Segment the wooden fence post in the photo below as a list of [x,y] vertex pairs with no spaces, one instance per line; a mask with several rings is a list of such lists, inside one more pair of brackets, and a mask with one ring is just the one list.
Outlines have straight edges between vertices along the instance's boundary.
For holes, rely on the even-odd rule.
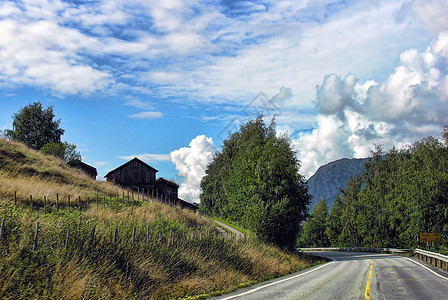
[[114,232],[113,241],[114,245],[117,241],[118,233],[118,228],[115,228]]
[[132,244],[136,243],[135,242],[136,229],[134,226],[132,234]]
[[45,195],[44,198],[44,214],[46,214],[46,201],[47,203],[46,199],[47,200]]
[[57,193],[56,195],[56,203],[57,211],[59,211],[59,198]]
[[68,207],[70,210],[70,195],[66,196],[68,197]]
[[30,208],[32,208],[32,195],[30,195]]
[[95,235],[96,227],[94,226],[92,231],[90,245],[93,245],[95,237]]
[[65,248],[67,252],[68,250],[70,235],[70,228],[68,228],[67,231],[66,239],[65,244]]
[[139,202],[140,189],[138,186],[137,195],[137,199]]
[[0,242],[2,241],[4,230],[5,223],[5,219],[2,219],[0,227]]
[[34,239],[33,246],[33,250],[34,252],[37,248],[38,236],[39,225],[39,222],[36,222],[36,229]]
[[17,193],[15,190],[14,197],[14,201],[16,208],[17,206]]
[[79,195],[78,198],[79,209],[81,212],[81,198]]

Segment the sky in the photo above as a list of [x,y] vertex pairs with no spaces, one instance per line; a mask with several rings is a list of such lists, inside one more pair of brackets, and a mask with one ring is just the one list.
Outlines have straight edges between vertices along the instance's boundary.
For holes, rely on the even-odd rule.
[[0,129],[11,129],[13,114],[30,103],[40,101],[45,108],[51,106],[65,131],[62,140],[76,144],[84,160],[98,169],[100,180],[107,172],[137,156],[160,171],[157,175],[180,183],[179,196],[188,201],[199,201],[200,181],[208,164],[228,134],[259,113],[276,118],[278,133],[288,133],[301,164],[300,173],[308,179],[321,165],[340,158],[367,157],[376,144],[386,148],[403,146],[428,135],[439,136],[448,118],[448,1],[432,0],[341,0],[286,1],[116,0],[77,1],[44,0],[0,1]]

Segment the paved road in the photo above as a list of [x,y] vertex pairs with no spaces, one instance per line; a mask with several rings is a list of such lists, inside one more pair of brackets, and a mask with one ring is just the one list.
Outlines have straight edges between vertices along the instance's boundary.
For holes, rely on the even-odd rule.
[[213,298],[216,299],[318,299],[426,299],[448,299],[448,272],[433,267],[418,260],[397,255],[347,252],[312,252],[312,254],[323,256],[330,258],[331,262],[293,274],[246,288],[238,290],[233,293]]

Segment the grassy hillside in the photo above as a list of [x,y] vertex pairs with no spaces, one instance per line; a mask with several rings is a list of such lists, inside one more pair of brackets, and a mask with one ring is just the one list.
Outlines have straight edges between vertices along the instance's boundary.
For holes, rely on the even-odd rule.
[[[0,241],[0,299],[100,299],[133,298],[156,299],[198,298],[205,294],[215,294],[249,283],[299,270],[311,264],[311,259],[296,254],[286,253],[274,247],[263,244],[254,239],[242,239],[235,241],[218,235],[212,220],[195,214],[190,211],[172,207],[156,201],[129,201],[115,197],[102,198],[103,195],[117,194],[117,187],[93,180],[53,158],[44,156],[19,144],[0,139],[0,220],[5,220]],[[54,204],[55,194],[61,195],[61,201],[66,201],[69,194],[74,199],[101,196],[99,205],[84,202],[82,208],[65,205],[57,209]],[[30,194],[37,203],[27,204]],[[44,195],[49,201],[45,207],[41,202]],[[19,200],[16,206],[13,199],[15,191]],[[37,239],[36,234],[36,224],[39,223]]]
[[58,194],[61,196],[61,202],[64,196],[71,195],[72,200],[80,197],[84,198],[99,195],[122,193],[122,190],[109,183],[93,180],[81,171],[68,166],[59,159],[52,156],[47,156],[32,150],[23,144],[8,141],[4,139],[0,138],[0,195],[4,198],[13,197],[15,192],[20,199],[26,199],[31,195],[35,195],[39,197],[48,196],[50,201]]

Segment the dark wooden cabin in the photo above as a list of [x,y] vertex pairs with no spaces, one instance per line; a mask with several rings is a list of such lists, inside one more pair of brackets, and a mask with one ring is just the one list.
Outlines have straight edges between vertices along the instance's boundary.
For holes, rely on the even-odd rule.
[[79,162],[78,168],[94,179],[96,179],[97,174],[98,176],[97,170],[96,168],[92,166],[81,161],[82,162]]
[[198,209],[199,209],[199,205],[195,203],[191,203],[181,199],[178,199],[177,203],[176,201],[176,205],[181,206],[179,207],[189,209],[195,211]]
[[178,193],[179,185],[172,181],[168,180],[165,179],[161,177],[156,180],[156,194],[158,197],[162,197],[168,199],[177,199],[178,197]]
[[143,192],[151,194],[153,192],[155,192],[156,174],[159,171],[137,158],[135,158],[120,166],[106,174],[105,177],[107,181],[121,186],[127,188],[137,191]]

